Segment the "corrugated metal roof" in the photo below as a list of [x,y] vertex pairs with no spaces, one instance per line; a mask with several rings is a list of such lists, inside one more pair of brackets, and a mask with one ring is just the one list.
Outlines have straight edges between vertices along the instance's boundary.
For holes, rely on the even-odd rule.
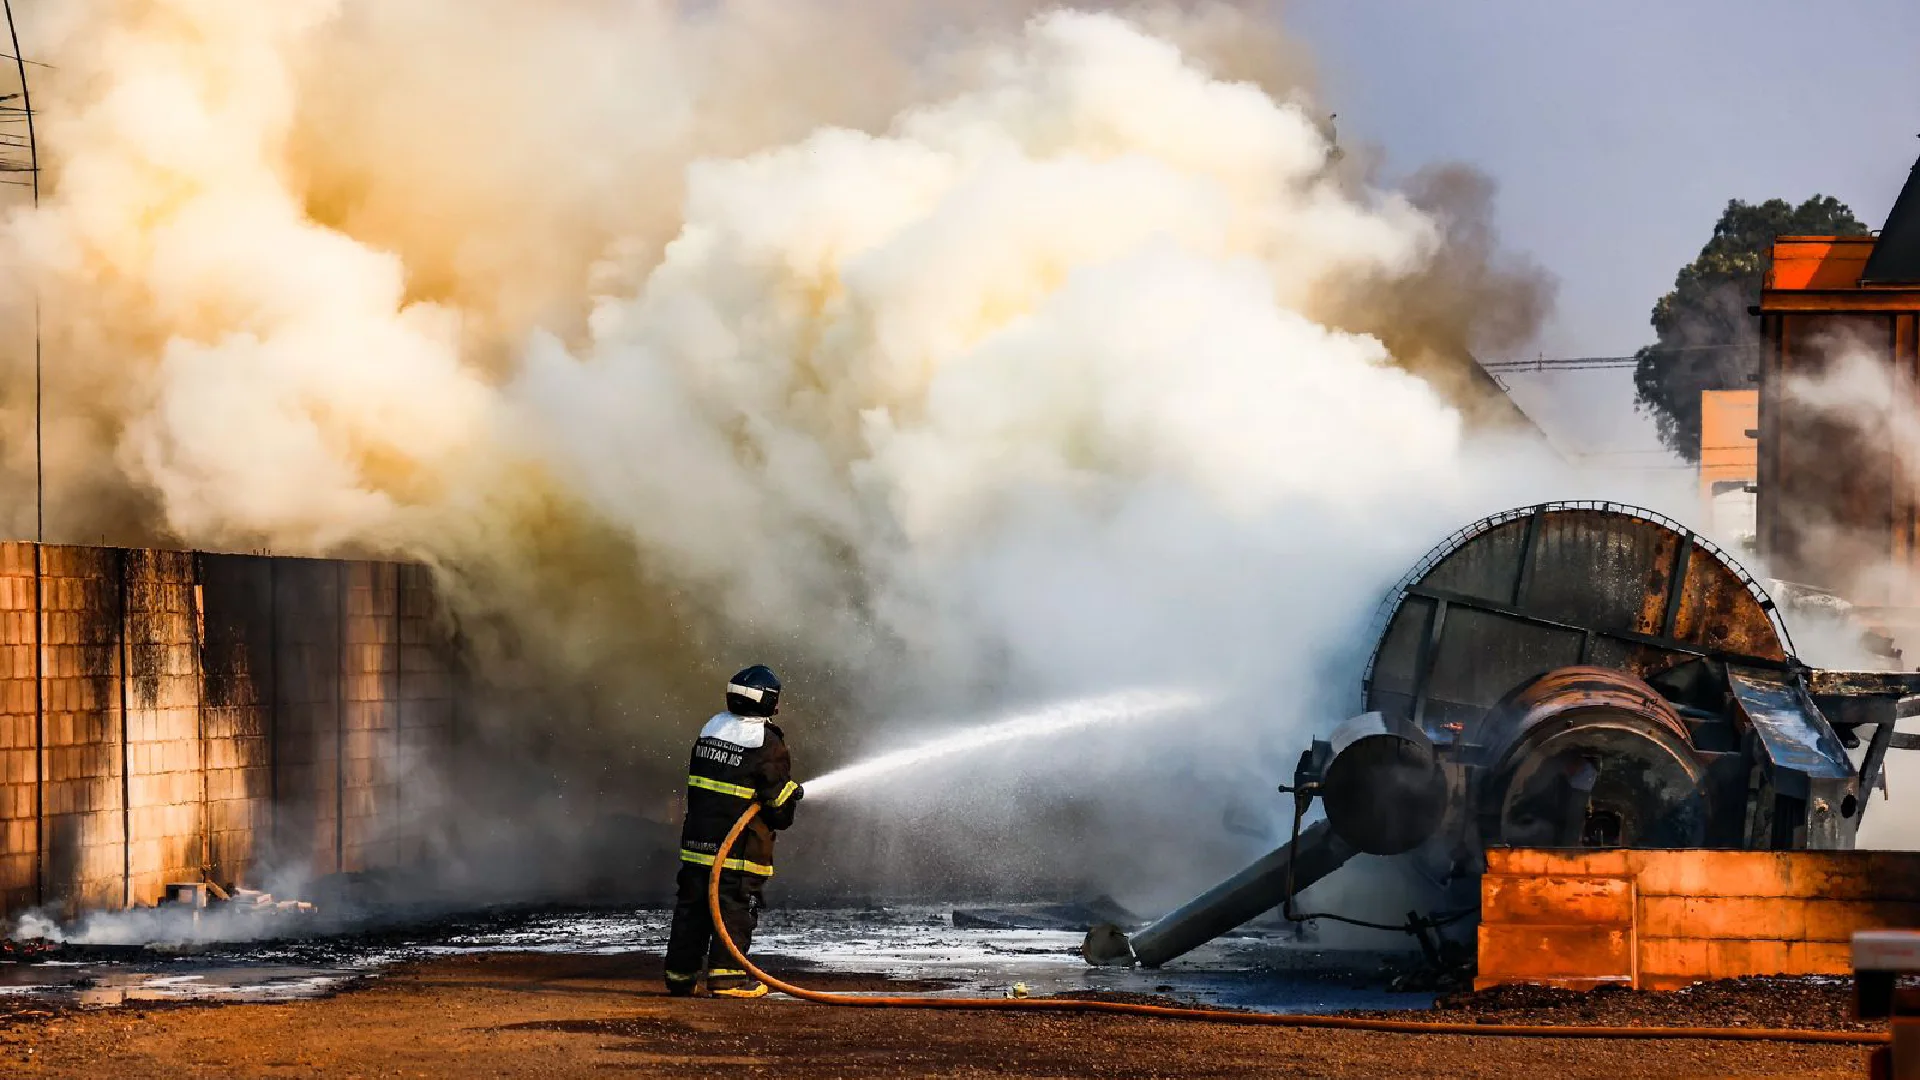
[[1898,197],[1881,231],[1861,279],[1861,285],[1891,285],[1920,284],[1920,161],[1917,161],[1901,193]]

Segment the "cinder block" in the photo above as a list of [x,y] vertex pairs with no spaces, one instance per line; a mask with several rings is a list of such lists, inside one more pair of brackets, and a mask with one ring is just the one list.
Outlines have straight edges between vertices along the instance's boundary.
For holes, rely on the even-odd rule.
[[1637,884],[1642,895],[1777,897],[1794,895],[1791,865],[1784,852],[1712,851],[1688,851],[1683,859],[1638,860]]

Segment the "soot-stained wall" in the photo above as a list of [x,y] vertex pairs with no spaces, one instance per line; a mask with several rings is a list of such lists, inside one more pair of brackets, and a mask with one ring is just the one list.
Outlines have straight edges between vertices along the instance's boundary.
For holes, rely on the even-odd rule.
[[41,906],[63,915],[152,903],[173,880],[259,885],[269,869],[309,875],[380,869],[423,858],[437,801],[429,767],[450,756],[457,728],[454,654],[425,568],[387,563],[0,543],[0,915]]

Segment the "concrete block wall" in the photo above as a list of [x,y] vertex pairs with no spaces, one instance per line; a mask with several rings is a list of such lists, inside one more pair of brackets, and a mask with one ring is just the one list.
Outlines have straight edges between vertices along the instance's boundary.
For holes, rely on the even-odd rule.
[[392,564],[0,543],[0,915],[42,906],[64,915],[154,902],[169,881],[198,880],[255,885],[273,868],[309,875],[389,867],[424,857],[437,800],[433,766],[450,757],[456,727],[456,668],[426,570]]
[[274,637],[280,627],[273,604],[274,560],[265,556],[200,555],[202,700],[201,705],[205,829],[208,843],[208,875],[217,881],[238,880],[270,847],[273,826],[271,725],[275,698]]
[[339,819],[340,792],[339,741],[343,681],[341,620],[346,568],[344,563],[287,561],[276,567],[274,597],[279,631],[275,644],[274,807],[273,850],[277,860],[318,874],[341,869]]
[[39,825],[38,701],[36,694],[35,648],[38,640],[35,548],[30,544],[0,543],[0,651],[5,655],[0,664],[0,910],[16,910],[35,903],[38,877]]
[[199,880],[207,860],[199,642],[202,633],[194,556],[185,552],[130,550],[122,556],[126,603],[124,637],[128,674],[126,682],[128,793],[127,893],[134,903],[153,902],[168,881]]
[[342,868],[354,871],[395,864],[398,850],[396,825],[400,822],[398,788],[402,771],[399,756],[399,634],[398,567],[391,564],[352,563],[347,566],[346,623],[343,631],[345,703],[342,712]]
[[411,827],[399,829],[397,857],[405,864],[417,863],[435,855],[442,834],[431,825],[448,820],[443,813],[445,769],[431,768],[452,748],[455,731],[456,674],[431,573],[423,566],[399,565],[398,569],[398,731],[397,762],[407,772],[396,789],[395,817]]
[[125,899],[126,861],[122,741],[124,711],[121,706],[121,614],[118,553],[108,549],[58,547],[41,550],[40,598],[43,669],[41,680],[40,827],[44,837],[39,854],[46,899],[66,910],[120,906]]

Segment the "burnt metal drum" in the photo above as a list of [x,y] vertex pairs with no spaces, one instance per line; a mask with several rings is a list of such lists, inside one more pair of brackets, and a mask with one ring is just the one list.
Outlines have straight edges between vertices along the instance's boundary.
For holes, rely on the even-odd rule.
[[1698,657],[1781,671],[1793,665],[1791,640],[1765,590],[1744,569],[1704,537],[1653,511],[1614,503],[1560,502],[1521,508],[1484,519],[1453,534],[1420,562],[1383,604],[1380,636],[1363,685],[1364,709],[1422,729],[1441,747],[1460,741],[1495,706],[1522,685],[1554,669],[1579,666],[1612,669],[1643,679]]
[[1483,842],[1516,847],[1613,847],[1664,848],[1705,846],[1713,810],[1706,767],[1676,709],[1649,684],[1623,671],[1571,666],[1531,679],[1492,712],[1480,729],[1486,744],[1473,748],[1491,770],[1480,809]]
[[1396,855],[1414,849],[1436,830],[1447,808],[1448,785],[1429,738],[1408,723],[1389,723],[1377,712],[1352,718],[1334,730],[1329,741],[1333,755],[1323,774],[1320,791],[1330,827],[1358,851],[1376,855]]

